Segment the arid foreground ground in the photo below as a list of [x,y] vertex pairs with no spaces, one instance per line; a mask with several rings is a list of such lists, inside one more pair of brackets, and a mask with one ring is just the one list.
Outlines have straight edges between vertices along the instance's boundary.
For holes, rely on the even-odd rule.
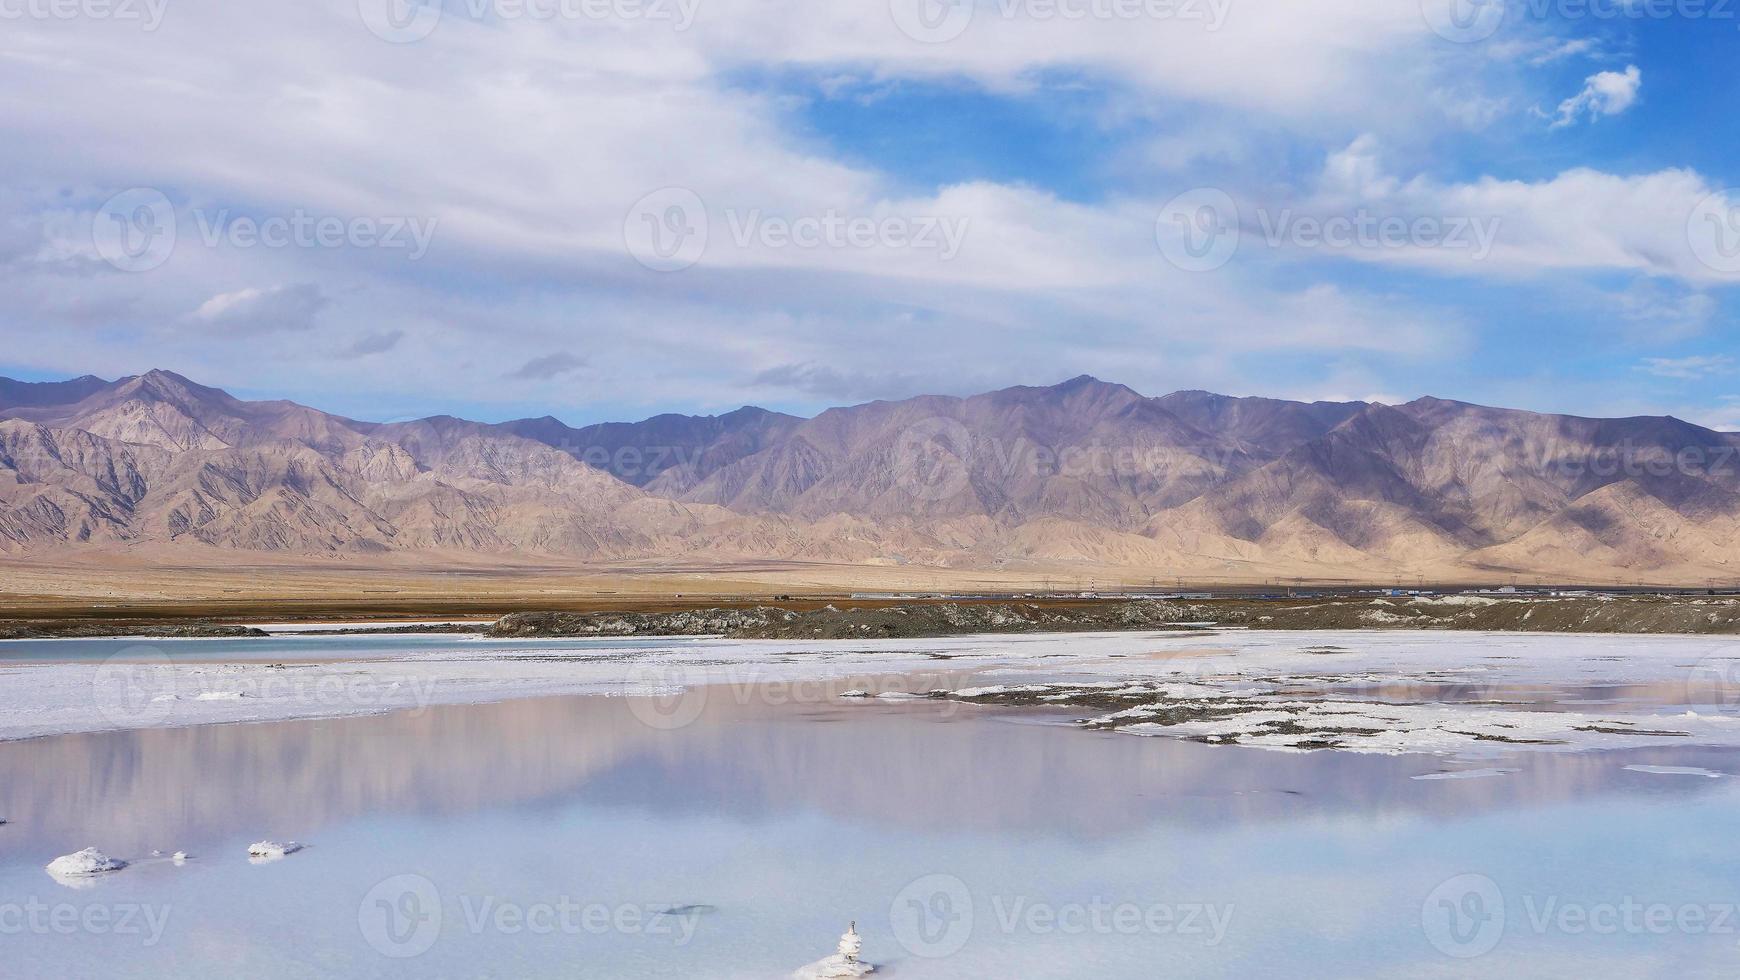
[[[1672,595],[1460,595],[1461,583],[1424,583],[1433,596],[1385,596],[1370,592],[1396,583],[1139,582],[924,569],[766,563],[725,569],[668,567],[584,569],[455,565],[435,567],[270,564],[211,568],[149,564],[0,562],[0,637],[244,632],[257,623],[326,623],[355,627],[435,620],[468,621],[466,628],[518,636],[695,634],[806,638],[1159,628],[1204,623],[1272,629],[1404,628],[1623,633],[1740,633],[1740,597],[1700,590]],[[1182,598],[1130,598],[1160,592]]]

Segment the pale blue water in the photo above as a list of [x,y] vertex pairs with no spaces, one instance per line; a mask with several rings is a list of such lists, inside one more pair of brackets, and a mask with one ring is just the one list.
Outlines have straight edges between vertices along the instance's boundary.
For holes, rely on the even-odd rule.
[[105,660],[112,657],[136,655],[144,651],[164,654],[180,662],[270,662],[288,660],[392,659],[456,645],[483,655],[493,652],[518,651],[534,648],[555,652],[575,650],[663,648],[704,641],[678,638],[544,639],[532,641],[489,638],[471,635],[435,634],[380,634],[372,635],[278,635],[263,637],[158,640],[139,638],[0,640],[0,663],[34,663]]
[[[1410,780],[1446,766],[1433,758],[1278,753],[1073,730],[1054,716],[928,703],[741,704],[722,691],[697,723],[672,732],[647,728],[622,698],[548,699],[369,718],[60,737],[0,744],[0,923],[0,975],[8,977],[778,977],[829,952],[848,919],[856,919],[868,959],[895,978],[1561,976],[1733,976],[1740,968],[1740,804],[1735,780],[1627,772],[1627,763],[1740,771],[1734,752],[1663,749],[1640,753],[1522,754],[1491,763],[1521,772],[1471,780]],[[139,864],[75,890],[55,882],[41,866],[89,843]],[[249,865],[245,846],[264,837],[308,841],[310,848],[271,865]],[[183,868],[147,858],[152,848],[195,855]],[[704,905],[672,917],[652,910]]]

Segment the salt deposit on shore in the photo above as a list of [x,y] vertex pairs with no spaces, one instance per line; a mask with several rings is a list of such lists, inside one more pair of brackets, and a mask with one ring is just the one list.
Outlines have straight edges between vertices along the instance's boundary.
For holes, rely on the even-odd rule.
[[110,857],[95,847],[88,847],[83,850],[56,858],[46,866],[46,870],[52,875],[63,877],[73,877],[88,876],[112,872],[123,869],[127,866],[127,862]]
[[875,967],[861,961],[862,945],[861,937],[856,933],[854,921],[840,938],[835,954],[801,968],[793,973],[793,980],[838,980],[865,976],[875,971]]
[[1720,778],[1726,774],[1699,767],[1662,766],[1648,765],[1625,765],[1624,769],[1635,772],[1659,775],[1672,775],[1693,776],[1705,778]]
[[[626,645],[600,641],[528,641],[484,646],[469,639],[432,637],[414,653],[387,660],[348,637],[338,648],[359,659],[269,663],[176,662],[177,641],[160,641],[156,662],[25,664],[0,668],[0,739],[75,732],[331,717],[555,695],[661,696],[710,685],[741,699],[768,685],[811,689],[835,703],[882,711],[924,697],[951,697],[976,703],[1080,708],[1093,725],[1129,732],[1288,750],[1325,748],[1488,755],[1515,751],[1684,745],[1740,746],[1740,643],[1720,637],[1218,630],[1195,633],[1152,632],[996,635],[927,639],[776,641],[671,639]],[[864,700],[836,701],[829,693],[865,695]],[[911,686],[887,682],[896,676],[915,678]],[[329,641],[309,638],[311,652]]]
[[299,852],[306,846],[298,842],[287,842],[261,841],[253,844],[247,849],[250,861],[254,863],[263,863],[280,860],[287,856]]
[[1417,775],[1409,777],[1414,780],[1425,781],[1454,780],[1485,778],[1513,774],[1521,771],[1514,768],[1480,768],[1475,769],[1450,771]]

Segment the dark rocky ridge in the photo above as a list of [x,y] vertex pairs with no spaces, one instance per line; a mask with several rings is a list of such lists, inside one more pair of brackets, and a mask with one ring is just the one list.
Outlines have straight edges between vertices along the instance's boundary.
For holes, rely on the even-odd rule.
[[0,640],[67,638],[147,637],[152,638],[219,638],[264,637],[271,634],[255,627],[198,621],[169,623],[158,621],[91,621],[22,620],[18,621],[0,621]]
[[505,616],[484,633],[497,637],[672,636],[716,635],[756,639],[842,639],[876,637],[933,637],[979,634],[1202,628],[1205,624],[1264,629],[1416,629],[1547,632],[1740,634],[1740,599],[1689,597],[1468,599],[1426,598],[1289,600],[1224,599],[1192,602],[1146,600],[1044,606],[1028,603],[929,603],[876,608],[826,608],[801,612],[770,606],[741,609],[705,609],[667,613],[516,613]]
[[486,632],[491,636],[725,635],[734,638],[773,639],[842,639],[876,637],[920,637],[1002,633],[1155,629],[1183,623],[1178,605],[1158,602],[1129,602],[1049,609],[1031,604],[977,604],[945,603],[842,610],[834,607],[798,612],[768,605],[747,609],[711,609],[659,614],[619,613],[516,613],[504,617]]

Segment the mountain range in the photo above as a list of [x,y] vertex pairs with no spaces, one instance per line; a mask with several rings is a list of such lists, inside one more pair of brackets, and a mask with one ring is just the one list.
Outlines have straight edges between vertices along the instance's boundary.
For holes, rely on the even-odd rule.
[[766,560],[1003,569],[1112,569],[1133,578],[1232,577],[1498,579],[1526,574],[1563,580],[1695,582],[1725,578],[1740,538],[1740,438],[1667,417],[1593,419],[1492,408],[1426,397],[1403,405],[1241,398],[1188,390],[1154,398],[1086,376],[1048,387],[1016,387],[965,398],[929,396],[831,409],[809,419],[748,407],[716,417],[671,416],[574,428],[550,417],[489,424],[442,416],[392,424],[352,420],[287,401],[244,401],[165,370],[132,377],[31,383],[0,379],[0,548],[12,561],[105,551],[226,561],[246,555],[345,560],[360,556],[464,555],[476,560],[719,565]]

